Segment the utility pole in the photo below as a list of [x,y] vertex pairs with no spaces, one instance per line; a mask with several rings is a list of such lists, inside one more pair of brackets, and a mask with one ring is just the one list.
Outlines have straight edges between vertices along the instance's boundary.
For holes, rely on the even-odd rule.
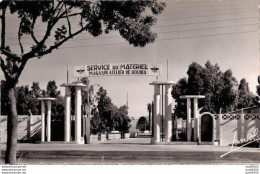
[[67,61],[67,83],[69,83],[69,63]]
[[127,106],[127,110],[128,108],[128,92],[127,95],[127,104],[126,102]]
[[167,82],[168,80],[168,58],[167,60]]

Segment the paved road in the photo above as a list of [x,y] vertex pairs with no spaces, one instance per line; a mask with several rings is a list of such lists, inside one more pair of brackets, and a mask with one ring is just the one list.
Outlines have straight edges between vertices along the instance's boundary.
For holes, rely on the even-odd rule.
[[[63,144],[62,143],[40,144],[19,144],[18,157],[17,162],[21,164],[233,164],[260,163],[260,148],[241,148],[237,151],[231,153],[221,158],[221,155],[229,151],[231,147],[221,147],[209,145],[149,145],[149,139],[145,138],[143,139],[133,139],[117,140],[102,142],[93,142],[87,145]],[[1,154],[3,158],[5,148],[3,145]]]

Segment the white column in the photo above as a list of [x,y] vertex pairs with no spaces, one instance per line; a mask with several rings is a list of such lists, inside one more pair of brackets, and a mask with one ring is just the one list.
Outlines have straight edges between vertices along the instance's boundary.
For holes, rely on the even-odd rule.
[[160,142],[160,141],[161,135],[160,137],[161,132],[160,115],[160,86],[158,85],[154,85],[154,139],[151,140],[155,142]]
[[234,138],[237,138],[239,141],[241,138],[241,134],[242,136],[241,131],[242,125],[241,118],[239,119],[237,119],[237,137]]
[[198,134],[198,130],[197,126],[198,122],[197,119],[198,121],[198,99],[196,98],[195,97],[193,101],[194,103],[193,107],[194,105],[193,113],[194,111],[194,135],[193,133],[194,136],[193,137],[194,141],[197,141]]
[[172,110],[172,102],[171,89],[171,85],[165,85],[165,141],[167,142],[171,142],[172,138],[172,118],[171,114]]
[[51,102],[49,99],[47,102],[47,142],[50,142],[51,140]]
[[43,99],[41,102],[41,142],[44,142],[45,140],[45,105]]
[[78,144],[82,143],[81,142],[81,105],[82,101],[81,96],[81,87],[75,87],[75,93],[76,91],[75,100],[75,142]]
[[216,141],[217,139],[219,144],[220,136],[220,117],[219,119],[220,115],[218,113],[218,119],[216,119]]
[[221,147],[222,143],[222,115],[220,111],[219,118],[219,144]]
[[64,128],[65,128],[64,130],[64,134],[65,142],[70,142],[71,132],[71,91],[69,86],[65,87],[65,117],[64,121],[65,119],[64,125],[65,123]]
[[187,98],[187,120],[186,124],[187,136],[187,141],[191,141],[191,99],[189,98]]
[[241,138],[246,138],[244,133],[245,131],[244,127],[245,123],[244,117],[245,115],[243,112],[243,110],[240,116],[241,124]]

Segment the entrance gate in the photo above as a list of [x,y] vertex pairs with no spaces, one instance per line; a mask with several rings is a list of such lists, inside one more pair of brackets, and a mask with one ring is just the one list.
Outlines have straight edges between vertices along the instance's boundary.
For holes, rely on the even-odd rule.
[[201,119],[201,141],[211,142],[213,138],[213,120],[211,116],[212,115],[206,114],[202,116]]
[[215,129],[216,125],[214,117],[214,115],[208,112],[203,112],[205,113],[199,114],[199,126],[200,130],[199,139],[199,143],[204,142],[212,142],[213,144],[215,137]]

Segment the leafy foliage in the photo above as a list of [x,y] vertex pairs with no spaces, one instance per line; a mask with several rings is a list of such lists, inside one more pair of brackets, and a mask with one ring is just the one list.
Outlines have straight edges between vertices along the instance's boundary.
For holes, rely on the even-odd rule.
[[102,87],[100,87],[98,92],[97,93],[97,99],[98,103],[97,108],[98,112],[93,113],[94,115],[91,120],[91,132],[95,134],[95,133],[99,133],[104,131],[115,130],[126,132],[128,131],[130,127],[130,123],[131,119],[128,116],[128,107],[125,105],[118,108],[113,104],[110,98],[109,96],[108,98],[107,91]]
[[184,78],[180,79],[177,84],[173,85],[172,92],[173,98],[177,100],[178,104],[177,105],[175,114],[179,117],[186,118],[186,100],[181,100],[179,97],[182,95],[205,95],[205,99],[199,100],[199,107],[203,107],[203,111],[207,111],[213,113],[219,113],[220,108],[222,108],[223,112],[227,112],[244,107],[248,107],[253,105],[255,96],[249,91],[248,85],[244,78],[241,81],[239,86],[237,80],[233,77],[232,72],[230,69],[224,72],[225,73],[221,72],[218,64],[212,65],[208,60],[204,67],[194,62],[190,65],[187,72],[188,76],[188,79]]

